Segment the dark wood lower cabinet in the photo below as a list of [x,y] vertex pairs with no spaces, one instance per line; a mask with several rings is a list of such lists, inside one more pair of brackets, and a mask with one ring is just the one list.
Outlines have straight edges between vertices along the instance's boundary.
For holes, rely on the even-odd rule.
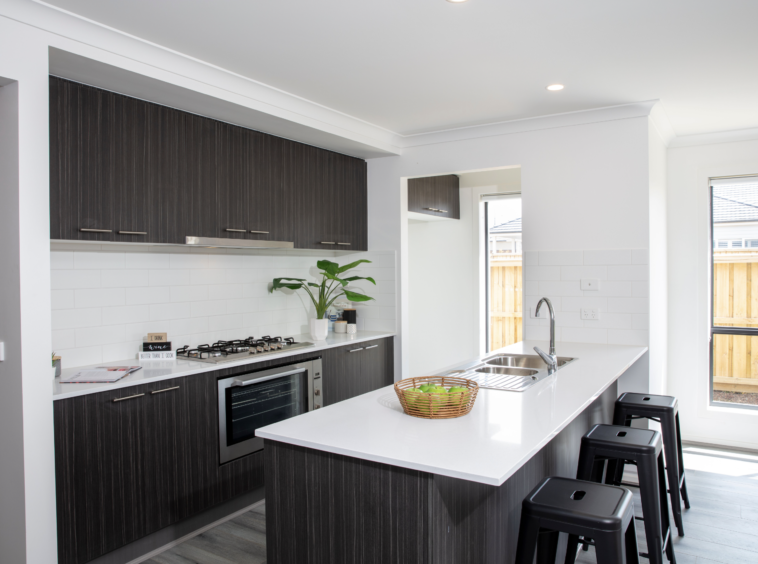
[[487,564],[512,564],[515,559],[522,500],[547,475],[575,477],[581,438],[594,424],[611,422],[618,387],[615,382],[499,487],[354,458],[269,440],[265,441],[266,499],[267,564]]
[[[258,452],[219,466],[217,402],[217,379],[297,362],[322,356],[325,400],[333,403],[391,384],[393,380],[392,337],[356,345],[258,363],[251,366],[216,370],[206,373],[54,401],[56,479],[59,564],[82,564],[188,517],[264,486],[263,453]],[[360,347],[357,353],[345,352]]]

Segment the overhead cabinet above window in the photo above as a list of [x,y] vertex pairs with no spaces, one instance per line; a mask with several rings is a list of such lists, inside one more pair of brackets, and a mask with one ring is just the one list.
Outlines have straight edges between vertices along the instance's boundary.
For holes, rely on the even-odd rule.
[[441,218],[460,219],[460,184],[458,175],[445,175],[429,177],[408,179],[408,212]]
[[176,244],[187,244],[187,238],[220,239],[219,246],[253,244],[257,241],[290,242],[296,249],[367,250],[366,161],[56,77],[50,77],[50,102],[51,176],[50,181],[51,239]]

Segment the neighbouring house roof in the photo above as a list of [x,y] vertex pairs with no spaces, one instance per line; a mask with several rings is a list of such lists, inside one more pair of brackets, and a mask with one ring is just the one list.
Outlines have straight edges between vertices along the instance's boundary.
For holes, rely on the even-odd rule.
[[713,223],[758,221],[758,183],[729,186],[729,185],[713,186]]
[[490,231],[491,234],[520,233],[521,233],[522,229],[522,218],[517,218],[507,222],[497,225],[491,228]]

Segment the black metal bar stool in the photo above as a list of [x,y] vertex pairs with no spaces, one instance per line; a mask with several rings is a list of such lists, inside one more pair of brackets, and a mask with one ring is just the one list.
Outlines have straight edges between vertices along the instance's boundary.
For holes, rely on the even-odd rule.
[[[631,492],[623,488],[558,477],[547,477],[523,501],[515,564],[533,564],[536,551],[538,564],[555,564],[559,532],[565,532],[593,539],[599,564],[639,564],[633,509],[633,498]],[[574,562],[576,547],[570,562]]]
[[647,418],[659,422],[663,439],[666,468],[668,478],[669,490],[673,513],[679,536],[684,536],[681,506],[682,500],[686,509],[690,508],[685,479],[677,399],[675,397],[646,394],[624,393],[615,402],[614,418],[613,425],[621,425],[630,426],[633,419]]
[[[661,436],[660,432],[610,425],[595,425],[582,439],[576,479],[602,482],[605,460],[609,461],[605,482],[617,486],[623,485],[620,478],[625,464],[633,464],[637,466],[639,485],[631,484],[623,484],[640,488],[644,525],[649,553],[640,555],[647,557],[652,564],[663,564],[663,552],[667,555],[669,561],[675,563],[668,509]],[[569,537],[569,550],[575,553],[579,540],[575,537]]]

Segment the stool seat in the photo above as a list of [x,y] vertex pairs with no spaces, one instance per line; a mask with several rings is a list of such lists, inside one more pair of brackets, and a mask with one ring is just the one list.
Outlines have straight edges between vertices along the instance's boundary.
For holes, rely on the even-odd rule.
[[[605,469],[605,462],[609,461],[604,482],[617,486],[621,485],[624,465],[630,462],[637,466],[644,524],[649,553],[640,555],[647,557],[652,564],[663,564],[663,554],[674,564],[675,558],[671,537],[663,459],[663,445],[661,434],[657,431],[620,426],[600,424],[595,426],[582,437],[577,474],[577,479],[602,482]],[[575,550],[579,542],[578,536],[569,536],[569,552]]]
[[629,406],[644,408],[648,408],[652,410],[662,409],[663,410],[677,409],[678,402],[676,397],[649,394],[629,393],[625,393],[618,397],[617,403]]
[[[515,564],[533,564],[536,552],[538,563],[555,563],[556,559],[559,533],[564,532],[592,540],[600,563],[627,564],[639,564],[633,508],[633,496],[628,490],[613,486],[559,477],[548,477],[538,484],[523,501]],[[566,562],[574,562],[577,547],[574,543],[573,554],[567,553]]]
[[528,513],[557,521],[564,520],[568,524],[586,527],[606,531],[624,531],[624,516],[632,499],[632,495],[628,490],[618,487],[559,477],[545,479],[524,501],[523,506]]
[[674,518],[680,536],[684,536],[684,532],[681,505],[683,501],[685,509],[690,508],[684,471],[677,397],[663,395],[632,393],[623,393],[615,402],[613,424],[631,426],[633,419],[647,418],[659,422],[663,439],[665,462],[665,467],[668,479],[668,486]]

